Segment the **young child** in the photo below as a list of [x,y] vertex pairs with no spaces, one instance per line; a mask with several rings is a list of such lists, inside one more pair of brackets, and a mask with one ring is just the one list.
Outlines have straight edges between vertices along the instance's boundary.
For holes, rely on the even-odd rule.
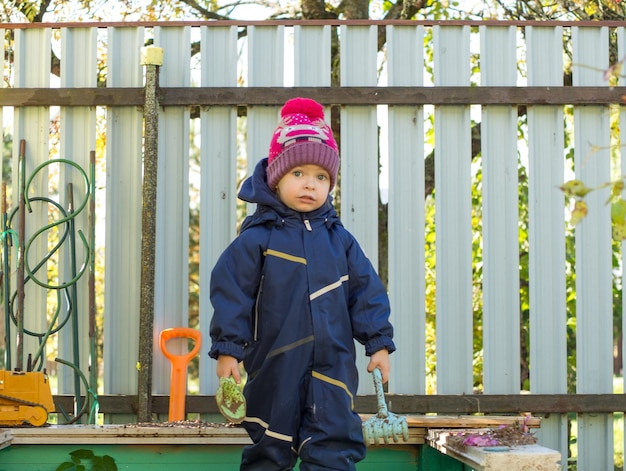
[[244,390],[247,404],[246,417],[243,424],[254,443],[243,450],[241,470],[291,470],[300,457],[302,470],[352,470],[365,454],[361,419],[354,409],[358,380],[354,339],[365,346],[365,353],[370,357],[368,372],[379,368],[386,383],[390,369],[389,354],[395,350],[387,293],[372,265],[353,236],[343,227],[333,206],[330,193],[335,185],[339,166],[338,149],[330,128],[324,121],[323,106],[311,99],[295,98],[286,102],[281,111],[281,120],[271,140],[269,156],[258,163],[252,176],[243,183],[238,198],[257,205],[255,213],[244,220],[239,235],[223,253],[212,271],[210,296],[214,311],[210,329],[212,344],[209,355],[217,360],[217,377],[232,377],[240,383],[238,362],[242,360],[248,375]]

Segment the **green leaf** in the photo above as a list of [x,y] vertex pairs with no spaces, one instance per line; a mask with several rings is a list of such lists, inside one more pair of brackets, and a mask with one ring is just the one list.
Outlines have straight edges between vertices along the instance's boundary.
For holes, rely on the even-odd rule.
[[626,220],[626,201],[620,198],[620,199],[611,204],[611,219],[614,224],[623,224]]
[[72,469],[75,469],[75,463],[71,462],[63,462],[54,470],[57,471],[64,471]]
[[70,452],[71,457],[76,457],[80,459],[91,459],[95,456],[94,455],[93,451],[88,449],[80,449]]
[[103,463],[104,461],[106,471],[118,471],[118,468],[116,464],[114,459],[110,456],[108,455],[104,455],[103,458]]
[[92,460],[92,465],[91,470],[94,471],[106,471],[105,467],[104,466],[102,458],[99,456],[94,456]]

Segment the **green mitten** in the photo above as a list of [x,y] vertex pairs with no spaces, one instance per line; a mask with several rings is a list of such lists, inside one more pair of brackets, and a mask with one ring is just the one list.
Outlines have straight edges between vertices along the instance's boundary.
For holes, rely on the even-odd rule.
[[241,423],[244,419],[246,415],[246,403],[245,398],[239,386],[232,377],[227,378],[222,377],[215,396],[219,411],[230,423]]

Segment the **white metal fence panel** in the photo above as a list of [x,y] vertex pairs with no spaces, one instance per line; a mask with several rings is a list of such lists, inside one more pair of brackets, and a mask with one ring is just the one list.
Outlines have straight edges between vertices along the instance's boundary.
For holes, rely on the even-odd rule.
[[[482,106],[481,137],[483,208],[483,346],[484,353],[483,382],[485,393],[498,394],[512,394],[520,392],[520,327],[519,240],[517,120],[517,106]],[[515,86],[517,79],[516,28],[511,26],[490,28],[480,26],[481,86]]]
[[[341,166],[340,180],[342,188],[341,195],[341,217],[344,224],[355,236],[375,267],[378,267],[378,142],[377,110],[375,106],[344,106],[341,111],[341,140],[340,144]],[[373,26],[342,27],[340,29],[341,45],[340,73],[342,86],[364,86],[377,84],[377,28]],[[357,364],[361,379],[358,393],[363,394],[373,392],[373,384],[366,369],[368,360],[363,353],[363,347],[357,344]]]
[[[622,106],[619,112],[619,126],[620,132],[619,136],[620,164],[621,174],[626,176],[626,154],[624,148],[626,144],[626,107]],[[617,28],[617,52],[619,57],[624,57],[626,50],[626,28]],[[622,319],[621,325],[623,333],[626,328],[626,298],[622,297],[622,304],[620,308]],[[621,246],[622,252],[621,261],[623,267],[626,263],[626,243],[622,242]],[[622,351],[626,351],[624,348],[626,345],[626,336],[622,335],[621,343]],[[623,371],[626,371],[626,356],[621,366]],[[623,450],[626,443],[626,432],[623,436],[622,444]],[[621,86],[624,81],[624,77],[621,76],[617,78]],[[624,285],[624,274],[622,274],[621,280],[622,288]],[[624,387],[624,378],[622,378],[622,390],[626,391]],[[626,431],[626,421],[623,425],[623,430]]]
[[[223,250],[234,239],[236,231],[237,157],[237,108],[222,106],[201,110],[200,189],[200,259],[199,278],[200,282],[199,325],[203,338],[204,347],[199,359],[200,382],[199,386],[201,394],[212,394],[217,390],[218,382],[215,373],[215,363],[206,354],[210,340],[209,326],[213,311],[209,297],[210,272]],[[201,86],[237,86],[237,28],[233,26],[216,28],[202,27],[201,32]]]
[[[566,301],[565,268],[565,229],[563,201],[559,187],[564,180],[564,115],[562,107],[542,106],[528,106],[528,173],[529,255],[530,353],[530,387],[532,393],[561,394],[567,393]],[[533,27],[526,28],[527,86],[563,86],[563,28]],[[554,414],[543,420],[540,432],[541,440],[544,445],[560,451],[562,456],[567,456],[568,448],[567,416]]]
[[[61,86],[70,88],[75,87],[97,87],[97,30],[93,28],[64,28],[61,32]],[[96,110],[89,107],[63,107],[60,114],[60,158],[69,160],[79,165],[89,176],[90,170],[90,152],[96,149]],[[88,273],[87,270],[76,285],[77,305],[72,307],[75,311],[72,328],[62,329],[59,334],[59,357],[74,362],[78,368],[86,371],[90,361],[89,332],[89,296]],[[73,186],[73,205],[75,209],[89,190],[79,177],[77,170],[70,166],[63,166],[61,170],[59,191],[62,196],[61,201],[64,208],[68,208],[66,186],[70,182]],[[71,393],[75,391],[76,374],[69,368],[60,368],[58,376],[58,387],[60,392]],[[90,218],[88,213],[89,205],[74,218],[75,230],[83,232],[86,238],[90,233]],[[65,262],[61,267],[60,280],[65,282],[74,278],[76,269],[71,262],[71,253],[65,254]],[[89,251],[78,242],[76,253],[77,260],[84,260],[85,255],[89,256]],[[78,354],[73,351],[77,342]],[[83,386],[82,393],[86,393]]]
[[[157,205],[156,234],[156,255],[154,295],[153,368],[158,374],[153,374],[153,391],[164,395],[170,391],[170,376],[168,372],[171,365],[161,351],[159,340],[160,332],[169,327],[188,327],[189,283],[189,264],[180,262],[189,259],[189,211],[181,209],[189,207],[189,160],[190,110],[185,107],[167,107],[159,111]],[[159,84],[164,87],[190,87],[190,27],[159,27],[154,30],[154,44],[164,50],[163,62],[159,72]],[[188,353],[187,341],[168,341],[167,351],[177,354]]]
[[[426,349],[425,328],[425,265],[424,242],[425,213],[423,196],[425,191],[424,176],[424,106],[390,106],[388,113],[388,164],[389,168],[388,211],[388,256],[389,290],[396,345],[400,353],[394,356],[389,392],[425,394]],[[423,52],[424,26],[405,27],[387,27],[387,66],[389,86],[423,86]],[[414,54],[405,54],[406,47],[415,50]]]
[[[327,87],[331,85],[331,27],[327,25],[322,27],[294,26],[294,48],[293,52],[294,70],[294,86],[308,86]],[[326,119],[330,122],[330,116],[326,115]]]
[[[248,53],[248,82],[250,86],[283,86],[285,61],[284,55],[285,43],[285,28],[281,26],[277,27],[253,26],[248,29],[247,49]],[[248,175],[252,175],[255,166],[257,162],[268,155],[270,139],[278,123],[280,107],[260,106],[249,106],[247,113],[247,155]],[[248,210],[251,214],[254,210],[254,205],[248,204]]]
[[[5,56],[7,53],[7,46],[6,41],[3,41],[1,48],[0,46],[0,50],[2,53],[0,56],[0,70],[4,71],[5,63]],[[0,106],[0,122],[4,124],[4,107]],[[4,169],[0,169],[0,173],[2,177],[2,182],[7,181],[7,175],[5,175]],[[5,29],[0,28],[0,34],[3,39],[5,36]],[[0,205],[4,205],[4,202],[0,202]],[[3,137],[5,132],[2,132]]]
[[[104,325],[104,392],[108,394],[137,394],[137,362],[138,354],[141,233],[142,183],[142,112],[135,107],[111,107],[107,112],[106,166],[107,170],[106,191],[105,274]],[[143,76],[140,61],[140,52],[144,42],[144,29],[108,28],[107,85],[114,87],[143,87]],[[124,421],[124,417],[114,419]]]
[[[612,375],[612,267],[610,209],[605,203],[607,195],[602,192],[593,192],[587,199],[589,210],[588,220],[576,227],[576,335],[577,393],[609,393],[613,392]],[[609,109],[604,106],[585,106],[574,109],[575,163],[576,176],[592,188],[610,180],[610,157],[608,152],[610,140]],[[577,65],[573,71],[573,86],[603,85],[602,76],[597,70],[608,69],[608,28],[573,28],[572,34],[573,52],[573,63]],[[593,416],[586,414],[578,416],[578,465],[580,469],[610,469],[613,465],[613,435],[612,416],[603,415]]]
[[[436,294],[437,370],[437,392],[442,394],[471,393],[473,389],[473,375],[472,371],[473,355],[472,264],[471,145],[469,105],[454,106],[437,106],[435,110],[435,131],[436,147],[435,162],[437,290]],[[470,32],[468,26],[446,27],[434,26],[434,64],[435,86],[468,86],[470,82]]]
[[[49,107],[16,109],[14,116],[14,142],[12,163],[13,169],[20,169],[20,141],[25,139],[24,173],[14,173],[12,192],[15,196],[19,195],[20,178],[14,178],[19,174],[23,180],[30,177],[38,166],[49,159],[49,140],[50,112]],[[50,86],[51,32],[49,29],[15,31],[15,87],[41,87],[45,88]],[[33,332],[46,332],[46,293],[33,282],[24,284],[24,328]],[[34,269],[36,264],[43,259],[47,251],[47,237],[37,237],[30,240],[26,239],[18,245],[26,253],[25,263]],[[47,213],[49,208],[46,204],[32,203],[31,211],[25,219],[25,234],[32,235],[48,223]],[[48,197],[48,171],[45,167],[32,181],[32,188],[37,195],[29,192],[29,196]],[[24,355],[21,362],[16,355],[14,365],[26,369],[27,352],[36,352],[38,348],[36,337],[24,336],[22,347]],[[48,282],[47,264],[33,275],[42,281]],[[11,281],[11,286],[17,287],[17,276]],[[13,202],[17,206],[18,198],[14,197]],[[30,272],[27,265],[25,276]],[[11,260],[17,262],[17,256]]]
[[[624,147],[626,144],[626,107],[621,106],[619,112],[619,126],[620,132],[619,136],[620,164],[621,174],[626,176],[626,154]],[[617,28],[617,52],[619,57],[624,57],[626,50],[626,28]],[[622,332],[626,332],[626,298],[622,296],[622,304],[620,307],[622,318],[621,327],[622,325]],[[621,260],[622,266],[626,266],[626,242],[622,242],[621,246],[622,252]],[[622,351],[626,351],[626,336],[622,335],[621,343]],[[626,356],[622,361],[622,371],[626,371]],[[622,446],[623,451],[626,444],[626,433],[623,435]],[[624,77],[620,76],[618,80],[621,86],[624,82]],[[621,275],[621,285],[624,286],[624,274]],[[626,391],[624,384],[624,378],[622,378],[622,390]],[[623,425],[623,430],[626,432],[626,421]]]

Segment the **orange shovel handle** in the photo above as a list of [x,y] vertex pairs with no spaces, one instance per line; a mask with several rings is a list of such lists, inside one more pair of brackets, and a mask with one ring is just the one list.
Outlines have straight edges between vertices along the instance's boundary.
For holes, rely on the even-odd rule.
[[[163,330],[160,335],[160,347],[164,355],[169,359],[172,364],[170,392],[169,417],[168,421],[177,421],[184,420],[185,414],[186,376],[188,363],[197,355],[201,347],[202,341],[201,333],[195,329],[184,327],[177,327]],[[196,341],[192,350],[186,354],[182,355],[176,355],[168,351],[166,347],[167,341],[176,338],[188,338]]]

